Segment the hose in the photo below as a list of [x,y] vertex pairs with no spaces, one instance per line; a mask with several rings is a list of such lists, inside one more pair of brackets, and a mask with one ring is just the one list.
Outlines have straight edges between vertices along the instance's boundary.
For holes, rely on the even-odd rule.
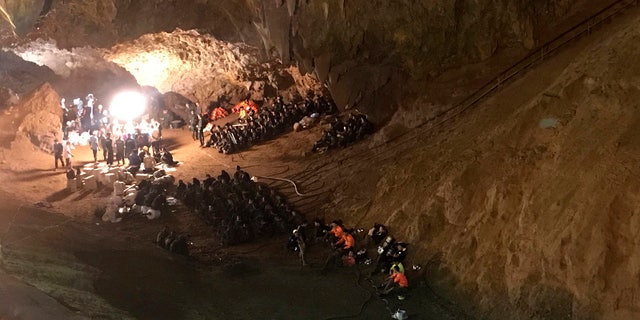
[[357,272],[356,273],[357,277],[356,278],[356,285],[364,290],[368,293],[368,298],[362,303],[358,312],[352,315],[334,316],[335,317],[326,318],[323,320],[327,320],[346,319],[355,318],[361,315],[365,308],[372,300],[374,296],[373,292],[362,286],[360,282],[361,282],[362,272],[361,274],[360,269],[357,265],[355,268]]
[[295,193],[299,196],[306,196],[306,194],[304,194],[300,193],[295,182],[289,179],[283,178],[274,177],[262,176],[253,176],[251,179],[252,181],[257,182],[258,178],[264,179],[268,179],[280,181],[288,182],[293,185]]

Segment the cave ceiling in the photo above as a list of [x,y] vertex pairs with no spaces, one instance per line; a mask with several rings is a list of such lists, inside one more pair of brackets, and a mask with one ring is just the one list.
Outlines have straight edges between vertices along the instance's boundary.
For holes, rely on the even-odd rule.
[[[296,75],[286,74],[287,81],[276,82],[254,74],[268,72],[268,67],[245,71],[255,75],[237,77],[235,71],[218,78],[220,82],[229,80],[237,94],[249,97],[255,96],[255,90],[282,91],[285,82],[298,86],[296,93],[303,96],[309,90],[324,90],[330,93],[340,108],[354,107],[371,115],[374,121],[388,120],[407,97],[419,95],[422,87],[444,71],[458,66],[488,59],[504,48],[531,49],[539,40],[541,30],[560,17],[570,14],[578,1],[559,0],[529,1],[522,0],[430,1],[362,1],[259,0],[223,1],[194,0],[190,1],[159,0],[149,1],[115,0],[23,0],[0,0],[2,11],[1,35],[4,43],[25,48],[27,43],[39,39],[69,52],[77,52],[79,48],[96,48],[102,57],[132,73],[141,84],[155,86],[162,92],[173,91],[203,102],[221,92],[221,83],[202,82],[205,74],[194,75],[190,82],[187,76],[179,76],[180,84],[154,83],[148,80],[178,74],[186,75],[208,57],[206,51],[213,48],[201,44],[208,41],[222,41],[230,44],[237,58],[254,67],[263,62],[279,67],[270,71],[279,74],[290,65],[296,68]],[[193,58],[195,63],[184,63],[187,69],[180,71],[169,68],[152,72],[140,72],[143,62],[162,68],[161,55],[183,61]],[[298,77],[297,73],[312,76],[322,87]],[[207,90],[194,88],[202,85],[216,85],[210,94],[201,93]],[[141,55],[147,50],[146,58],[138,57],[124,63],[123,56]],[[152,45],[159,34],[166,38]],[[213,66],[204,70],[212,70],[221,68]],[[25,51],[16,50],[24,58]]]

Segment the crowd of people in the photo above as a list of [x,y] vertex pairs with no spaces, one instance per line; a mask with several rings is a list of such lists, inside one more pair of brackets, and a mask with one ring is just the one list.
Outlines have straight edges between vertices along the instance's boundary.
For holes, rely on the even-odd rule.
[[[303,266],[308,265],[304,254],[308,246],[314,244],[328,244],[331,249],[328,257],[323,266],[322,271],[324,272],[334,265],[345,266],[349,267],[358,264],[373,265],[372,276],[380,273],[388,274],[386,281],[379,287],[380,295],[397,294],[402,299],[408,285],[408,281],[405,275],[405,269],[403,263],[407,255],[408,243],[396,241],[394,237],[390,236],[387,227],[377,223],[365,234],[363,229],[346,228],[340,220],[336,220],[328,225],[319,219],[315,219],[312,225],[304,223],[294,228],[287,243],[287,248],[299,254]],[[372,256],[371,251],[376,251]]]
[[[254,144],[274,138],[287,132],[292,129],[294,124],[306,116],[313,114],[332,114],[337,111],[334,103],[322,96],[317,96],[313,99],[307,99],[300,103],[284,103],[281,96],[277,96],[271,106],[258,110],[256,106],[248,101],[243,104],[247,107],[239,109],[240,115],[238,124],[227,123],[223,126],[213,126],[210,131],[209,141],[204,142],[204,134],[202,130],[207,123],[195,121],[197,132],[193,134],[199,138],[202,147],[215,147],[220,153],[229,154],[245,150]],[[209,119],[204,116],[199,119]]]
[[141,167],[149,170],[157,164],[162,163],[172,166],[177,164],[172,155],[162,144],[162,129],[170,124],[162,124],[154,119],[148,120],[148,114],[135,121],[122,122],[109,116],[109,111],[100,104],[96,105],[97,99],[90,93],[85,100],[78,98],[74,99],[73,104],[65,105],[65,99],[60,100],[63,111],[63,141],[55,140],[52,147],[55,162],[54,171],[60,162],[62,167],[72,167],[73,150],[75,146],[87,144],[91,149],[94,162],[103,161],[110,166],[115,165],[122,166],[126,165],[134,175]]
[[[175,189],[173,177],[155,167],[159,162],[171,166],[178,164],[170,152],[162,146],[162,125],[155,120],[121,123],[109,116],[109,112],[97,103],[97,99],[90,94],[85,101],[75,99],[73,105],[66,106],[63,98],[64,119],[63,126],[65,141],[54,141],[55,169],[59,163],[70,170],[73,154],[72,133],[85,134],[95,162],[100,158],[109,165],[128,166],[126,170],[134,176],[140,171],[154,175],[154,179],[140,181],[123,200],[128,211],[138,212],[150,219],[157,219],[168,207],[167,199],[173,195],[190,210],[202,216],[213,228],[224,245],[234,245],[291,231],[287,247],[299,254],[302,266],[308,265],[305,254],[309,245],[326,245],[332,250],[322,268],[324,272],[334,265],[351,266],[358,264],[373,265],[374,273],[388,274],[388,281],[380,286],[380,294],[397,293],[400,297],[408,286],[403,263],[407,253],[408,244],[394,240],[384,225],[376,224],[365,235],[363,229],[347,229],[339,219],[328,225],[318,218],[309,224],[304,216],[297,212],[284,196],[267,185],[254,181],[248,173],[238,166],[233,176],[224,170],[217,176],[208,175],[201,181],[195,177],[187,183],[180,179]],[[214,147],[222,154],[230,154],[244,150],[257,143],[274,138],[287,132],[305,117],[317,117],[323,114],[334,114],[337,110],[333,102],[320,95],[298,103],[284,103],[281,97],[276,97],[270,107],[259,108],[248,101],[232,111],[240,113],[238,123],[211,127],[209,139],[205,142],[205,130],[214,119],[227,114],[219,110],[215,116],[204,114],[192,107],[189,122],[194,138],[203,147]],[[324,131],[321,139],[314,144],[312,152],[322,152],[334,148],[345,147],[373,133],[374,127],[365,114],[353,113],[345,119],[336,116],[329,129]],[[157,235],[156,244],[176,254],[189,255],[189,235],[178,235],[166,227]]]
[[362,139],[367,135],[373,133],[374,129],[373,124],[368,120],[366,115],[358,113],[355,113],[348,116],[346,122],[337,117],[328,130],[324,130],[321,138],[313,145],[312,150],[314,152],[321,152],[340,147],[345,147],[353,143]]
[[208,175],[201,181],[194,177],[190,183],[179,180],[175,197],[192,211],[201,215],[215,230],[224,245],[232,245],[251,241],[255,239],[285,232],[293,226],[303,223],[304,217],[297,212],[282,194],[262,183],[254,182],[249,174],[238,166],[232,176],[224,170],[216,177]]

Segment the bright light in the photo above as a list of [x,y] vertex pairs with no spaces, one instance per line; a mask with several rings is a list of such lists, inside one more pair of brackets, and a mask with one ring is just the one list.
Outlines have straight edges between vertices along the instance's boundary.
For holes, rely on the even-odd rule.
[[126,92],[121,92],[114,96],[109,109],[110,114],[115,118],[128,122],[141,116],[145,111],[147,102],[145,97],[140,93],[132,91],[128,91]]
[[136,52],[133,54],[119,54],[112,58],[111,61],[123,67],[132,74],[140,85],[145,85],[157,87],[160,91],[171,91],[171,86],[166,83],[171,83],[170,74],[173,67],[182,65],[178,57],[171,55],[160,50],[155,50],[150,52]]

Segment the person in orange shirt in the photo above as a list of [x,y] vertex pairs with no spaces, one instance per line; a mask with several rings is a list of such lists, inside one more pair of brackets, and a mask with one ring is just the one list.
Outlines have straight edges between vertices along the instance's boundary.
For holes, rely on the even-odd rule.
[[330,234],[331,234],[337,239],[341,239],[344,234],[344,230],[340,224],[336,221],[335,221],[331,223],[331,229]]
[[342,244],[342,248],[345,254],[349,252],[347,251],[352,251],[355,245],[355,240],[353,236],[349,233],[344,233],[343,231],[341,238],[336,242],[336,246]]
[[404,273],[401,273],[398,266],[394,265],[392,268],[392,272],[388,279],[387,283],[380,293],[380,295],[385,295],[389,294],[393,292],[397,294],[399,299],[404,299],[403,295],[406,291],[408,287],[408,281]]

